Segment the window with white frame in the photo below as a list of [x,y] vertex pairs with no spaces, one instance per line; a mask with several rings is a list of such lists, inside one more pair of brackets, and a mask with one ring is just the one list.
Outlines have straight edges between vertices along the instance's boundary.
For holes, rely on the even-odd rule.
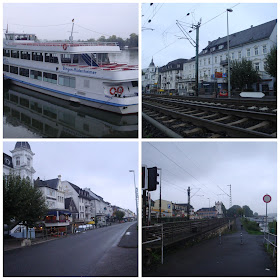
[[241,59],[241,51],[238,51],[238,59]]
[[215,63],[217,63],[217,55],[215,58]]
[[211,62],[211,58],[208,58],[208,63],[210,66]]
[[267,52],[267,46],[265,45],[263,45],[263,54],[266,54]]
[[258,54],[258,47],[255,47],[254,50],[255,55],[257,56]]
[[260,70],[260,63],[256,62],[258,63],[254,63],[255,70],[258,71]]
[[235,52],[231,53],[231,59],[234,60],[234,53]]
[[248,58],[249,56],[250,58],[250,53],[251,55],[250,50],[251,49],[247,49],[246,53]]
[[220,62],[222,62],[222,54],[220,57]]
[[16,166],[19,166],[20,164],[20,157],[16,157]]
[[206,59],[204,59],[204,67],[206,64]]

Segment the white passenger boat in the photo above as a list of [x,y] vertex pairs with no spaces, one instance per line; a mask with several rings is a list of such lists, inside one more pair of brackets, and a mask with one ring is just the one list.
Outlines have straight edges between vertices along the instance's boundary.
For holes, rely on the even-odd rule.
[[88,43],[74,42],[71,35],[68,42],[40,42],[34,34],[5,33],[3,59],[3,64],[4,79],[8,79],[17,85],[35,90],[39,92],[104,110],[125,114],[137,113],[138,109],[138,66],[116,63],[110,63],[108,54],[121,52],[119,46],[115,43],[102,42]]

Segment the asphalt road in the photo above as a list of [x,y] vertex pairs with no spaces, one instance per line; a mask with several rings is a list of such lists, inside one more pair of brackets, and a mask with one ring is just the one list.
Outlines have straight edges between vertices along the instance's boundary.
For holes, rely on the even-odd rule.
[[[4,252],[4,276],[98,276],[137,276],[138,271],[137,260],[137,248],[123,248],[118,246],[122,238],[130,227],[136,227],[130,223],[124,223],[117,225],[101,228],[70,236],[53,241],[43,243],[29,247]],[[113,271],[112,267],[116,268]]]
[[203,277],[208,276],[214,277],[221,276],[234,276],[238,277],[245,276],[276,276],[276,271],[268,254],[265,252],[263,244],[263,236],[250,235],[244,230],[242,231],[243,241],[242,245],[240,235],[241,231],[240,222],[237,221],[238,232],[222,236],[221,245],[219,242],[219,237],[210,240],[206,240],[199,243],[190,248],[183,248],[169,254],[164,257],[164,264],[153,268],[151,271],[143,273],[143,276],[199,276]]

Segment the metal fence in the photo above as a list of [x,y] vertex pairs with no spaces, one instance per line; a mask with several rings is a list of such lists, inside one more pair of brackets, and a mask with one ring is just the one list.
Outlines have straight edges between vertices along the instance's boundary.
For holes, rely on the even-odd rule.
[[161,263],[163,264],[163,224],[157,224],[159,225],[147,226],[143,226],[142,229],[142,244],[143,246],[154,243],[159,243],[160,241],[161,247]]
[[270,244],[273,248],[273,257],[274,259],[276,252],[277,254],[277,235],[267,232],[264,232],[264,242],[267,246],[267,250],[268,249]]
[[159,236],[159,226],[162,226],[163,236],[163,240],[164,246],[174,243],[181,240],[207,232],[226,224],[230,221],[225,218],[220,219],[213,219],[197,220],[193,220],[173,222],[169,222],[161,224],[158,224],[154,226],[147,226],[143,227],[143,231],[142,238],[144,244],[150,240],[154,240],[150,245],[153,247],[158,247],[160,243],[156,242],[154,236]]

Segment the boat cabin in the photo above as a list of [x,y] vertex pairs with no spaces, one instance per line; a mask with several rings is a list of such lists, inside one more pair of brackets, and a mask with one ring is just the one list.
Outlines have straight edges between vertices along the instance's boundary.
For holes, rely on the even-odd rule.
[[37,40],[37,38],[35,34],[30,34],[14,33],[6,33],[5,35],[5,39],[11,41],[19,40],[22,41],[31,41],[33,42]]

